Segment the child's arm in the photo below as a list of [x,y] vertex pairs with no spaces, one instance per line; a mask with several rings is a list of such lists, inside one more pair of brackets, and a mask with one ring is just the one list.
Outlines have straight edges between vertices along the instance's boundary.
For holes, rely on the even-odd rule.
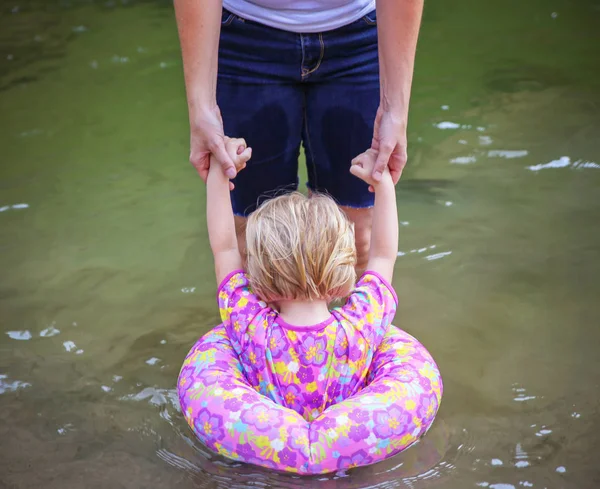
[[371,185],[375,193],[370,247],[367,270],[375,272],[382,276],[387,281],[391,283],[398,250],[398,221],[395,188],[389,170],[386,168],[379,183],[372,178],[372,171],[377,158],[377,152],[371,149],[352,160],[351,173]]
[[[212,160],[212,155],[207,182],[207,222],[210,245],[214,256],[216,278],[218,285],[232,271],[242,268],[242,258],[238,249],[233,212],[230,197],[230,181],[223,171],[222,166]],[[226,139],[226,148],[238,169],[242,169],[251,155],[251,149],[246,147],[245,141],[238,139]]]

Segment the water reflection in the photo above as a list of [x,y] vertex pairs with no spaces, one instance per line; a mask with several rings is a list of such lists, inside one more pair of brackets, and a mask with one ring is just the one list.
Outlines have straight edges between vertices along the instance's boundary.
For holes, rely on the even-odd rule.
[[579,160],[573,161],[569,156],[563,156],[547,163],[528,166],[527,169],[537,172],[537,171],[549,169],[554,169],[570,167],[574,169],[600,169],[600,165],[592,161]]
[[25,389],[23,388],[32,387],[30,383],[17,380],[8,380],[8,375],[4,374],[0,374],[0,394],[4,394],[8,392],[14,392],[20,389]]
[[491,150],[486,154],[491,158],[504,158],[506,159],[521,158],[526,156],[530,153],[526,150]]
[[25,209],[29,208],[29,204],[25,203],[19,203],[17,204],[1,206],[0,208],[0,212],[2,212],[7,211],[11,209],[16,210]]
[[47,328],[43,329],[40,333],[41,338],[42,337],[51,337],[60,334],[60,330],[59,330],[52,325]]
[[9,331],[5,333],[11,338],[11,339],[21,341],[25,341],[31,339],[32,337],[31,333],[27,330],[23,330],[25,331]]

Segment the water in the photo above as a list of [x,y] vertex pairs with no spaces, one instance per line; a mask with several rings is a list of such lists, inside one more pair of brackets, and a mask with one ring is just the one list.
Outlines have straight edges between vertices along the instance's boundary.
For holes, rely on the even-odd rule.
[[409,165],[398,188],[401,238],[395,281],[402,303],[396,322],[423,342],[438,361],[447,387],[439,416],[429,434],[417,445],[385,463],[344,474],[306,480],[271,473],[211,456],[196,441],[179,413],[173,389],[183,356],[198,337],[218,322],[214,279],[205,226],[204,188],[187,162],[188,128],[176,31],[170,2],[0,0],[0,488],[200,487],[439,488],[594,488],[600,486],[598,416],[600,313],[600,139],[600,2],[581,0],[427,3],[418,55],[409,133]]

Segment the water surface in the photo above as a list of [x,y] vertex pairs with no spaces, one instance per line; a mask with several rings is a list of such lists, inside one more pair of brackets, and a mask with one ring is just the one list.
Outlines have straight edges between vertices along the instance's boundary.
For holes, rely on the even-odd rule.
[[232,463],[208,453],[194,438],[178,411],[174,388],[181,361],[195,340],[218,322],[213,271],[205,226],[203,186],[187,162],[188,130],[180,59],[171,2],[0,0],[0,488],[280,487],[359,488],[599,488],[597,461],[600,363],[600,224],[600,3],[596,0],[427,2],[419,47],[409,130],[409,164],[398,189],[401,238],[394,282],[402,302],[396,323],[421,340],[437,359],[445,380],[445,396],[435,426],[420,443],[383,464],[309,481]]

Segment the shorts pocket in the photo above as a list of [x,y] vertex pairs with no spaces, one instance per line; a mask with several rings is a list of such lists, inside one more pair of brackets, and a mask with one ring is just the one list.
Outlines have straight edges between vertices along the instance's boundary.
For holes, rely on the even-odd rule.
[[231,24],[235,18],[235,14],[223,8],[222,13],[221,26],[227,26]]
[[362,20],[368,25],[372,26],[377,25],[377,19],[376,10],[374,10],[363,16]]

